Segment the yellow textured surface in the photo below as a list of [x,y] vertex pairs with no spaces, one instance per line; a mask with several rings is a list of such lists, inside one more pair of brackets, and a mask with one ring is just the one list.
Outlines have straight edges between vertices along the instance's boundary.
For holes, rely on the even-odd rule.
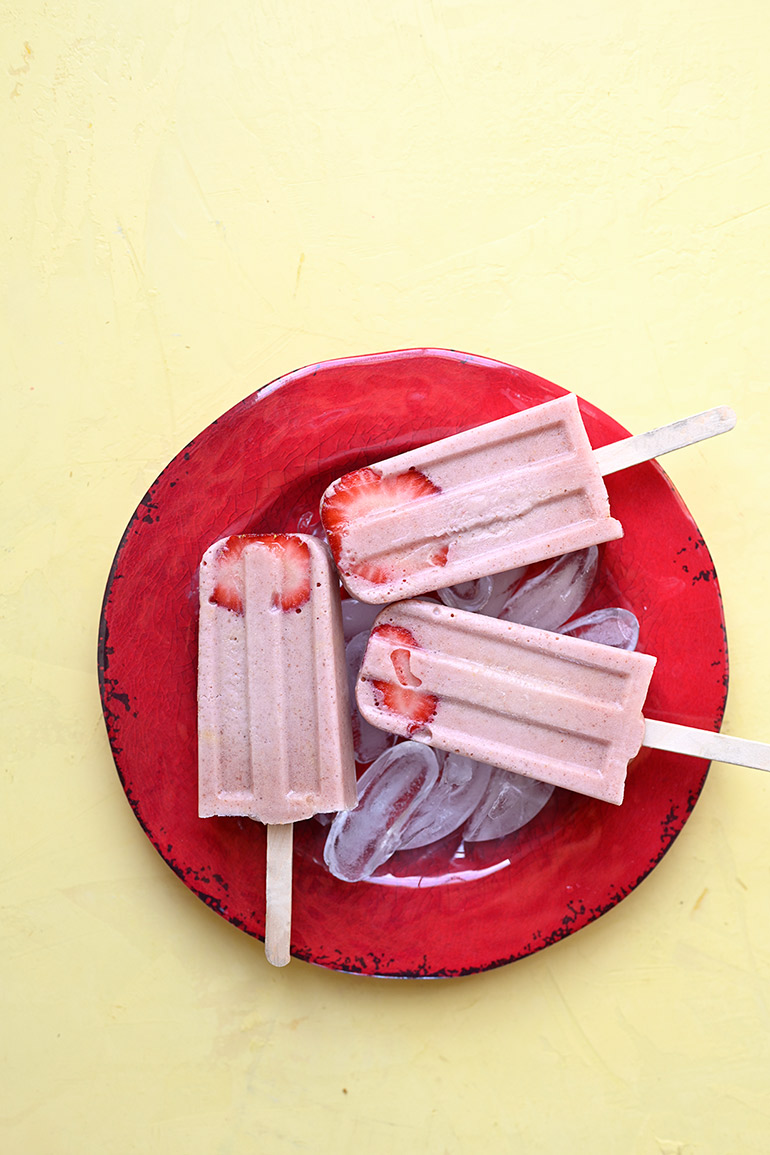
[[716,765],[686,830],[644,886],[598,922],[537,956],[486,975],[439,983],[381,982],[326,973],[297,962],[275,973],[255,943],[207,911],[161,862],[131,814],[113,768],[96,694],[95,647],[101,594],[123,526],[151,481],[184,443],[257,384],[321,358],[416,345],[450,346],[511,361],[575,390],[637,431],[719,402],[740,414],[734,434],[667,459],[666,466],[708,540],[722,584],[730,644],[731,686],[725,730],[770,741],[768,717],[768,271],[768,9],[756,0],[544,3],[395,0],[388,4],[263,0],[28,3],[4,5],[0,263],[3,385],[2,802],[0,809],[1,1148],[5,1155],[318,1153],[585,1152],[597,1155],[765,1155],[770,1139],[769,779],[758,772]]

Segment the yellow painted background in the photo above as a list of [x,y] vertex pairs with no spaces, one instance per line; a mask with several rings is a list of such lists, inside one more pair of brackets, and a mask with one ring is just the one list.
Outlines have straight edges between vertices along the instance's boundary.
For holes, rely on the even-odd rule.
[[725,730],[770,741],[768,647],[768,205],[770,201],[768,7],[758,0],[492,2],[488,0],[393,0],[385,4],[284,0],[30,1],[5,4],[2,19],[0,214],[3,547],[0,856],[0,1148],[6,1155],[320,1153],[351,1155],[590,1152],[594,1155],[762,1155],[770,1149],[770,1025],[769,780],[758,772],[715,765],[692,819],[660,867],[627,901],[573,938],[503,970],[457,981],[416,983],[350,978],[295,962],[281,973],[267,967],[260,946],[212,914],[166,868],[140,830],[119,787],[100,716],[95,665],[98,610],[111,559],[129,515],[161,468],[195,433],[258,385],[313,360],[415,345],[449,346],[513,362],[577,391],[637,431],[718,403],[732,404],[740,417],[735,433],[665,461],[710,545],[725,596],[732,674]]

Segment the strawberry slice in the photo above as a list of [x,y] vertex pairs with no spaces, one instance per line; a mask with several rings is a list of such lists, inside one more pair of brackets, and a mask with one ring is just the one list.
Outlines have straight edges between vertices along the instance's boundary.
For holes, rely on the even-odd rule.
[[310,569],[310,551],[306,542],[293,535],[273,535],[262,539],[267,548],[280,556],[283,564],[283,579],[279,589],[273,593],[273,608],[280,608],[284,611],[298,610],[309,601],[311,588]]
[[209,601],[238,614],[243,614],[244,578],[244,568],[241,560],[244,549],[250,545],[258,543],[280,556],[285,569],[280,589],[273,592],[273,607],[287,611],[300,609],[310,598],[310,553],[308,545],[296,536],[284,534],[263,535],[245,534],[228,538],[214,558],[214,563],[218,569],[217,581]]
[[389,641],[401,646],[416,648],[420,648],[416,638],[406,627],[400,626],[393,623],[384,623],[374,627],[371,632],[370,636],[380,638],[385,641]]
[[410,650],[403,648],[396,648],[391,651],[391,659],[398,682],[403,686],[416,687],[422,684],[421,679],[415,675],[411,668],[410,659],[411,654]]
[[439,699],[434,695],[389,682],[373,680],[372,685],[376,693],[379,707],[407,719],[407,731],[410,735],[430,723],[435,716]]
[[377,469],[366,467],[343,476],[336,484],[333,492],[324,500],[321,517],[337,565],[343,574],[353,574],[373,583],[380,584],[409,573],[427,563],[441,567],[447,563],[448,545],[440,541],[426,543],[425,547],[400,554],[395,550],[382,559],[355,559],[346,556],[345,537],[350,524],[370,513],[386,510],[396,510],[418,499],[440,493],[440,489],[421,472],[413,468],[403,473],[385,476]]
[[214,563],[218,569],[218,578],[213,592],[208,601],[238,614],[243,614],[243,567],[240,563],[241,556],[248,543],[258,539],[253,535],[230,536],[214,557]]
[[434,718],[438,704],[438,698],[432,694],[418,691],[415,687],[421,685],[420,679],[415,676],[410,666],[410,652],[420,647],[413,634],[407,628],[387,623],[372,630],[372,636],[377,636],[387,641],[395,643],[390,655],[398,683],[371,680],[379,706],[406,719],[408,723],[407,731],[411,734],[428,724]]

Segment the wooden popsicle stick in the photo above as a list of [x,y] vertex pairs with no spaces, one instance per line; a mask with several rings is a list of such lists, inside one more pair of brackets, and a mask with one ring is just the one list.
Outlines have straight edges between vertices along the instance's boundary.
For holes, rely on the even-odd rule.
[[645,719],[645,731],[643,745],[654,748],[762,770],[770,771],[770,745],[723,734],[652,719]]
[[266,893],[265,955],[269,963],[278,967],[287,965],[290,960],[290,948],[292,893],[293,824],[267,825]]
[[604,476],[726,432],[736,425],[736,414],[729,407],[721,406],[688,417],[653,430],[624,439],[594,450],[594,456],[601,474]]

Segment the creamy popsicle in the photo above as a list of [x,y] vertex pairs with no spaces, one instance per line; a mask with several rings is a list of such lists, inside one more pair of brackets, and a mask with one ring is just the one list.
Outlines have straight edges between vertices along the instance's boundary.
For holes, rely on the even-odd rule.
[[201,561],[198,692],[199,730],[199,816],[240,815],[269,824],[289,823],[356,805],[356,795],[339,595],[331,561],[323,544],[312,536],[284,535],[230,537],[212,545]]
[[[268,859],[291,858],[291,837],[287,825],[320,812],[344,810],[356,806],[356,786],[338,582],[326,547],[314,537],[296,534],[234,536],[218,541],[205,552],[200,567],[198,707],[199,816],[243,816],[268,824]],[[284,905],[287,899],[285,881],[275,902]],[[271,904],[271,872],[268,868],[268,923]]]
[[451,586],[574,551],[620,537],[623,529],[611,516],[602,475],[732,428],[736,416],[723,407],[593,452],[573,393],[343,475],[326,490],[321,503],[321,517],[342,580],[349,592],[361,601],[380,604]]
[[656,661],[653,657],[417,599],[391,605],[377,616],[355,690],[360,712],[368,721],[384,730],[619,805],[623,801],[627,764],[643,746],[770,771],[770,744],[644,717],[642,709]]
[[417,599],[392,605],[377,617],[356,688],[360,713],[375,726],[492,765],[617,804],[622,802],[627,765],[641,747],[645,726],[642,709],[656,660],[645,654],[623,651]]

